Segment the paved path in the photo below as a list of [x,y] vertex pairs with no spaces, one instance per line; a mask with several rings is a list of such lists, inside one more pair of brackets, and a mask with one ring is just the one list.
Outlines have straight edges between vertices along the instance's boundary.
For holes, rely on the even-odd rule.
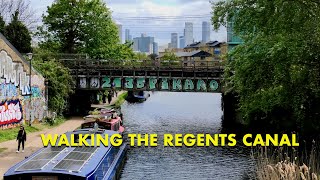
[[0,154],[0,179],[4,178],[3,177],[3,174],[12,166],[17,163],[23,160],[25,157],[30,155],[37,150],[43,146],[40,135],[43,134],[62,134],[68,131],[74,130],[75,129],[79,127],[83,121],[83,118],[79,117],[77,118],[75,117],[56,127],[37,132],[27,134],[27,140],[25,146],[25,152],[16,153],[17,148],[17,144],[18,144],[16,140],[12,140],[0,143],[0,147],[9,148]]
[[[56,127],[49,129],[44,130],[37,132],[27,134],[27,140],[25,146],[25,152],[16,153],[17,148],[17,144],[18,144],[16,140],[12,140],[0,143],[0,148],[7,148],[4,152],[0,153],[0,179],[2,179],[5,172],[11,167],[15,164],[21,161],[27,156],[31,155],[34,152],[43,147],[43,146],[40,135],[43,134],[47,135],[48,134],[62,134],[68,131],[70,131],[74,130],[79,127],[83,121],[83,117],[74,117],[60,125]],[[115,103],[116,99],[118,98],[113,98],[111,104]],[[119,91],[118,96],[123,93],[124,92],[120,92]]]

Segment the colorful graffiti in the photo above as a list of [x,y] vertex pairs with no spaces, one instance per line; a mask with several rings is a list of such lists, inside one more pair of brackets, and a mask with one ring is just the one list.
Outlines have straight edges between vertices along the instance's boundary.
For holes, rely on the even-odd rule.
[[18,91],[17,87],[13,84],[9,83],[11,84],[2,84],[4,83],[0,84],[0,101],[6,100],[7,99],[11,99],[18,96]]
[[30,94],[30,90],[29,81],[30,78],[24,70],[23,67],[22,63],[17,63],[13,62],[12,58],[4,51],[1,51],[0,54],[0,62],[1,60],[0,67],[0,78],[2,78],[4,79],[6,84],[12,83],[13,84],[17,87],[19,87],[22,95]]
[[41,98],[32,98],[30,102],[30,99],[24,101],[24,105],[25,119],[29,121],[31,117],[31,122],[37,120],[41,121],[45,116],[45,101]]
[[45,88],[44,79],[42,76],[35,73],[31,76],[32,87],[30,89],[30,79],[29,72],[25,72],[23,66],[26,64],[19,59],[13,60],[10,55],[8,55],[6,51],[1,50],[0,53],[0,120],[0,129],[5,129],[14,127],[23,122],[23,120],[40,121],[44,118],[46,110]]
[[5,101],[0,104],[0,128],[3,129],[11,128],[15,124],[19,124],[23,118],[22,106],[21,105],[20,100],[8,100],[10,101]]
[[117,77],[115,78],[107,77],[103,77],[102,80],[101,87],[90,87],[93,88],[110,88],[113,81],[117,88],[121,88],[131,90],[131,89],[142,90],[147,90],[154,91],[152,90],[165,91],[178,91],[199,92],[220,92],[220,83],[218,79],[212,79],[190,78],[176,78],[158,77],[160,78],[150,77],[145,78],[143,77],[127,77],[121,78]]

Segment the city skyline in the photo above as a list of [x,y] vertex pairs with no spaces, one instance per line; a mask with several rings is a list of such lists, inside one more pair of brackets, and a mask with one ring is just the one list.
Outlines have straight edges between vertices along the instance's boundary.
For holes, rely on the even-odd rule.
[[[194,29],[194,41],[202,41],[202,21],[207,21],[211,23],[211,6],[208,0],[187,1],[177,0],[138,0],[103,0],[106,2],[107,6],[112,12],[112,16],[115,22],[122,25],[122,34],[125,34],[124,29],[130,29],[130,33],[132,37],[138,37],[142,33],[146,33],[151,36],[155,37],[155,41],[158,42],[159,46],[167,45],[171,40],[171,33],[178,33],[178,37],[184,35],[183,28],[185,22],[192,22]],[[31,0],[31,4],[35,12],[35,16],[41,20],[41,15],[46,12],[47,6],[50,6],[54,0]],[[225,41],[227,40],[226,28],[222,27],[218,32],[214,32],[211,26],[210,32],[212,40]],[[123,35],[121,39],[126,39]],[[127,9],[124,13],[123,9]]]

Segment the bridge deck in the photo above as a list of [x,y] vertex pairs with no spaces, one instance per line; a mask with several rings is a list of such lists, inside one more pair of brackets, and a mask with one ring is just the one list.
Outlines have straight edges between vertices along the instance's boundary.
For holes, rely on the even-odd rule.
[[206,91],[204,92],[220,91],[220,83],[224,69],[223,64],[219,61],[162,61],[140,60],[101,60],[79,59],[60,59],[61,62],[70,69],[71,73],[77,80],[77,87],[80,89],[94,89],[98,90],[110,88],[112,82],[116,82],[116,87],[129,90],[133,89],[136,90],[156,90],[179,91]]

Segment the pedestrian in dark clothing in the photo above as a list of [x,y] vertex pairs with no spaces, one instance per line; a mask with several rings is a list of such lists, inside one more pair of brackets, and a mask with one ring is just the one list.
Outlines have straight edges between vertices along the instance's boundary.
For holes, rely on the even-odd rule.
[[26,140],[26,132],[23,126],[21,126],[17,136],[18,146],[18,150],[15,152],[19,153],[20,149],[20,144],[22,144],[22,152],[24,152],[24,144]]
[[106,97],[105,93],[103,93],[102,98],[104,105],[106,102]]
[[110,104],[112,100],[112,95],[110,91],[108,94],[108,103]]
[[115,84],[116,83],[112,82],[111,87],[112,88],[113,96],[117,97],[117,92],[116,91]]

